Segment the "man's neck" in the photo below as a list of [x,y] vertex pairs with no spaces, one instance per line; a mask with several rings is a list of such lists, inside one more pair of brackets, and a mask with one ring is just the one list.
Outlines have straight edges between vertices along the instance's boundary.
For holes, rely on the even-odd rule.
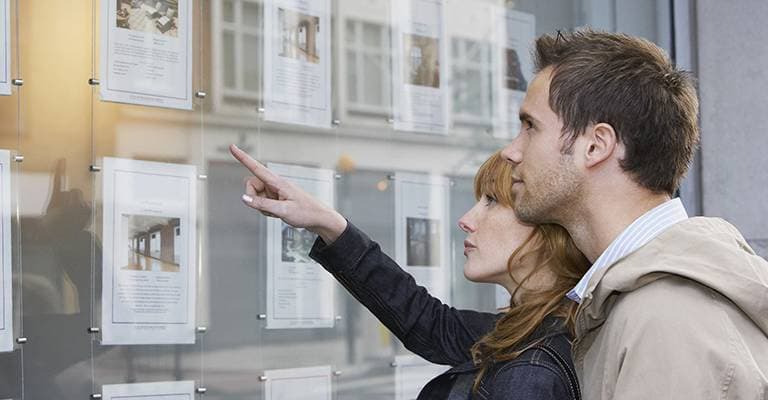
[[584,202],[585,207],[581,207],[582,212],[572,216],[562,223],[571,235],[576,245],[584,254],[590,262],[594,263],[597,259],[620,234],[637,219],[647,212],[669,200],[671,196],[664,194],[653,194],[641,189],[637,189],[622,193],[602,193]]

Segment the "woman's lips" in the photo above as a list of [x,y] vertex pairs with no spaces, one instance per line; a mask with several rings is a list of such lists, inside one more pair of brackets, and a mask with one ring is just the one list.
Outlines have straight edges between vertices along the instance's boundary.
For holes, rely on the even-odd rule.
[[471,241],[467,240],[465,240],[464,243],[464,254],[466,257],[468,253],[475,249],[476,249],[476,247]]

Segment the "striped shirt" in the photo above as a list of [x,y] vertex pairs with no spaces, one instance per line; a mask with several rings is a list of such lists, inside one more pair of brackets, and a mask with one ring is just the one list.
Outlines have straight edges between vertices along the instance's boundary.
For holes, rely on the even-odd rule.
[[672,225],[688,218],[688,214],[679,198],[675,198],[664,203],[647,212],[637,219],[618,235],[608,247],[598,258],[579,282],[566,296],[570,299],[580,303],[587,289],[591,277],[597,272],[607,267],[627,255],[642,247]]

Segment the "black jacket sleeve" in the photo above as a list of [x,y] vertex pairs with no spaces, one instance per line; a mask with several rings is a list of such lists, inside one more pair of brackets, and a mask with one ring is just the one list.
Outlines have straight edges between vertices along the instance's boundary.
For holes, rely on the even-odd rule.
[[349,222],[348,227],[336,241],[328,246],[318,237],[309,255],[327,270],[359,301],[367,308],[401,340],[408,349],[431,362],[439,364],[458,365],[471,360],[470,347],[483,335],[492,329],[499,315],[466,310],[458,310],[443,303],[429,294],[426,289],[416,284],[415,280],[380,249],[379,245]]

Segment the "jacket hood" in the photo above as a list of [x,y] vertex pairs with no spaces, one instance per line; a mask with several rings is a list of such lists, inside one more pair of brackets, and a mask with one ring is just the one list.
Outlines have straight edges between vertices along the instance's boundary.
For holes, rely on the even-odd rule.
[[586,316],[584,329],[590,330],[602,324],[618,293],[629,292],[662,278],[673,275],[689,279],[718,292],[739,307],[762,331],[768,335],[768,262],[756,254],[734,226],[719,218],[696,217],[685,220],[673,225],[643,247],[615,262],[591,278],[580,312]]

